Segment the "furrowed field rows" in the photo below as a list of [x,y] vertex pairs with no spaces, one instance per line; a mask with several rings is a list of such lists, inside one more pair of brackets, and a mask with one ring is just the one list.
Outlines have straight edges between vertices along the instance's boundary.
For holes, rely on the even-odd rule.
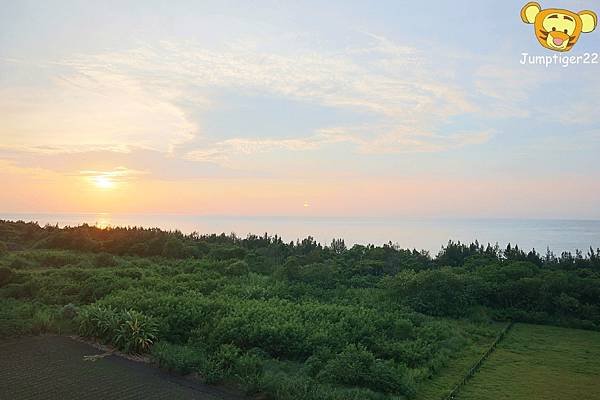
[[27,338],[0,343],[0,400],[57,399],[122,399],[198,399],[202,400],[235,399],[239,397],[220,392],[218,389],[205,387],[200,384],[171,376],[149,366],[112,356],[91,361],[84,360],[84,356],[100,354],[100,350],[64,337],[49,336]]

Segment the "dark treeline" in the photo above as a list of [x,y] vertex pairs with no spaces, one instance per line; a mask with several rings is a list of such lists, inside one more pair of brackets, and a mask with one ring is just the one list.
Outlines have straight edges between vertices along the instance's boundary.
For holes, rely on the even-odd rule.
[[[512,320],[600,330],[600,250],[559,254],[524,251],[516,246],[447,243],[435,257],[424,251],[401,249],[397,244],[348,246],[339,238],[324,246],[311,238],[285,243],[279,236],[191,235],[155,229],[39,226],[35,223],[0,221],[0,336],[54,330],[56,325],[75,320],[79,334],[96,337],[127,351],[150,351],[161,366],[183,373],[198,372],[208,383],[231,379],[242,382],[247,391],[266,393],[269,399],[388,400],[397,395],[415,396],[423,385],[469,346],[492,340],[498,332],[498,321]],[[143,326],[143,334],[127,332],[127,326]]]
[[286,243],[277,235],[252,235],[242,238],[234,234],[200,234],[196,232],[186,235],[178,231],[164,231],[157,228],[119,227],[103,229],[85,224],[77,227],[40,226],[36,223],[19,221],[13,222],[0,220],[0,237],[6,245],[17,249],[30,247],[111,253],[116,255],[159,256],[170,258],[185,258],[209,256],[239,258],[254,250],[271,258],[284,259],[290,256],[299,256],[312,260],[321,260],[341,255],[348,259],[357,258],[384,261],[388,266],[395,265],[421,270],[447,266],[452,267],[461,267],[470,259],[476,258],[499,261],[520,261],[533,263],[538,266],[565,270],[586,268],[600,270],[600,248],[584,251],[563,252],[558,256],[548,250],[542,255],[534,249],[528,252],[510,244],[503,250],[497,245],[473,243],[469,245],[451,241],[434,257],[424,251],[406,250],[391,242],[380,247],[372,245],[355,245],[348,250],[343,239],[334,239],[330,245],[323,246],[311,237]]
[[460,316],[469,311],[469,306],[480,305],[494,309],[497,316],[535,322],[552,322],[590,328],[600,328],[600,249],[572,253],[564,252],[558,256],[549,251],[542,255],[534,250],[528,252],[510,244],[503,250],[497,245],[482,245],[476,242],[468,245],[450,241],[434,258],[424,251],[402,249],[397,245],[389,243],[382,246],[358,245],[347,248],[342,238],[334,240],[329,246],[323,246],[311,237],[286,243],[277,235],[248,235],[245,239],[232,234],[190,234],[135,227],[102,229],[89,225],[61,228],[49,225],[42,227],[34,223],[0,221],[0,247],[13,248],[64,249],[118,255],[188,259],[192,258],[237,261],[223,267],[232,273],[251,272],[269,275],[326,289],[338,286],[385,287],[391,295],[410,305],[417,311],[436,316]]

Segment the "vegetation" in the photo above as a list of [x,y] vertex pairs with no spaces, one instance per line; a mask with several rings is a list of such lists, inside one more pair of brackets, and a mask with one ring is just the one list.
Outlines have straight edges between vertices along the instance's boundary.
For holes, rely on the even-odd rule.
[[356,245],[348,249],[341,238],[324,247],[310,238],[285,244],[279,236],[191,235],[154,229],[128,228],[99,229],[85,225],[73,228],[41,227],[33,223],[0,221],[0,240],[6,250],[0,254],[0,336],[14,336],[26,333],[76,331],[134,353],[149,352],[162,367],[182,374],[196,373],[209,383],[227,382],[270,399],[364,399],[437,398],[459,381],[501,329],[501,321],[514,320],[600,330],[600,250],[540,256],[535,250],[525,253],[517,247],[448,243],[437,256],[388,244],[380,247]]
[[110,307],[104,307],[92,305],[87,307],[82,310],[77,317],[79,324],[79,331],[82,336],[101,338],[106,342],[114,344],[116,347],[129,353],[142,353],[147,352],[155,341],[157,332],[156,323],[150,318],[134,310],[125,310],[117,311]]
[[600,364],[597,360],[600,356],[600,333],[555,327],[521,324],[517,324],[484,365],[480,371],[459,394],[458,399],[463,400],[493,400],[507,398],[518,400],[528,400],[534,398],[558,400],[600,399]]
[[[469,370],[474,364],[491,346],[495,338],[485,335],[481,335],[474,339],[472,345],[465,348],[453,358],[449,364],[444,367],[435,375],[430,379],[421,382],[417,389],[416,400],[440,400],[445,398],[455,386],[465,378]],[[505,324],[498,323],[497,327],[495,328],[498,333]]]

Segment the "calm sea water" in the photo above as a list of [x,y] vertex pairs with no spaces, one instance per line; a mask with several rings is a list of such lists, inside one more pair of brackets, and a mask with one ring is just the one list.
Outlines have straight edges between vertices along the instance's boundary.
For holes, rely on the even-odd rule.
[[266,233],[277,234],[287,241],[312,236],[321,243],[328,244],[334,238],[344,238],[347,244],[381,244],[390,242],[397,243],[404,248],[424,249],[436,254],[449,239],[467,242],[477,240],[481,243],[497,243],[504,247],[508,243],[517,244],[524,249],[535,249],[543,253],[547,247],[557,253],[579,249],[600,248],[600,220],[529,220],[507,219],[440,219],[326,218],[286,217],[219,217],[172,215],[79,214],[0,214],[0,219],[36,221],[41,225],[52,224],[75,226],[85,222],[91,225],[105,226],[133,226],[156,227],[168,230],[178,229],[186,234],[195,231],[202,233],[235,233],[241,237],[251,233],[260,235]]

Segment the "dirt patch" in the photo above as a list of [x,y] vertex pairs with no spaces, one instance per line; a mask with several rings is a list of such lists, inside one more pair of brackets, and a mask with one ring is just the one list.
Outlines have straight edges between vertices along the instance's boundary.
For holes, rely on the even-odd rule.
[[59,400],[132,399],[156,400],[163,399],[176,400],[180,399],[217,400],[241,400],[245,397],[192,380],[171,375],[145,362],[141,362],[121,357],[108,349],[100,349],[87,343],[62,336],[38,336],[0,342],[0,399],[22,400],[37,399]]

